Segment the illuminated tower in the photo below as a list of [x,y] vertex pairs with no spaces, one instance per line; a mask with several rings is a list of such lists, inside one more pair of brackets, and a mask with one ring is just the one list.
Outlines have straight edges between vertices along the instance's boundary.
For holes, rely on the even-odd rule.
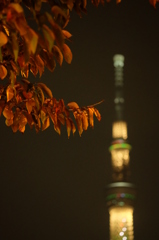
[[124,55],[115,55],[113,59],[114,63],[115,73],[115,97],[114,101],[115,105],[115,120],[112,125],[112,136],[113,140],[109,150],[111,154],[112,170],[112,183],[107,186],[107,204],[109,212],[110,219],[110,240],[134,240],[133,227],[133,216],[135,193],[135,186],[129,182],[130,175],[129,164],[130,160],[129,153],[131,149],[131,145],[127,141],[128,136],[127,131],[127,124],[124,120],[124,110],[123,79]]

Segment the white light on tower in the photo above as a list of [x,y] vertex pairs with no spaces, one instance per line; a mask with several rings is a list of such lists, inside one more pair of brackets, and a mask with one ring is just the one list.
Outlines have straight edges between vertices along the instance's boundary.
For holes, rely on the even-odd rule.
[[127,132],[127,123],[124,121],[117,121],[113,123],[112,130],[112,136],[114,139],[119,138],[123,138],[125,141],[128,137]]
[[113,240],[132,240],[134,239],[133,232],[133,208],[131,207],[111,207],[113,208],[109,209],[110,219],[110,239]]

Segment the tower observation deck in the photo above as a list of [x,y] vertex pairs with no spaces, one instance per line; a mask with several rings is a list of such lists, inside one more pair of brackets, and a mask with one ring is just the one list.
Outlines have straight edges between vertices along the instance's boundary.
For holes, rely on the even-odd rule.
[[107,195],[106,199],[109,212],[110,220],[110,240],[134,240],[133,221],[134,201],[136,193],[135,188],[133,184],[129,182],[130,176],[130,167],[129,169],[130,158],[129,153],[131,149],[131,146],[128,142],[127,124],[124,118],[124,94],[123,90],[124,84],[123,78],[124,56],[118,54],[113,57],[114,66],[115,70],[115,96],[114,100],[115,108],[115,120],[112,125],[112,142],[109,150],[111,154],[112,172],[112,182],[107,187]]

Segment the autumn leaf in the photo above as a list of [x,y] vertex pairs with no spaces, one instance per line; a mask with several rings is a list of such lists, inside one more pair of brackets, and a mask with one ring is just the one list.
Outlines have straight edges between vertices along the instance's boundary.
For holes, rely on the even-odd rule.
[[3,80],[7,75],[7,70],[5,66],[1,65],[0,66],[0,78]]
[[89,118],[89,123],[91,127],[94,127],[94,123],[93,114],[94,112],[92,108],[88,108]]
[[61,15],[62,16],[66,19],[67,17],[66,13],[59,7],[56,5],[54,5],[51,9],[51,10],[55,17],[57,17],[57,15]]
[[1,114],[5,105],[5,101],[4,100],[0,100],[0,117],[1,115]]
[[24,36],[25,41],[27,45],[29,53],[33,53],[33,55],[36,51],[37,46],[38,42],[38,36],[33,29],[29,28],[28,29],[28,30]]
[[49,127],[50,125],[50,118],[48,117],[47,116],[45,120],[42,124],[42,131],[43,131]]
[[64,125],[65,125],[65,118],[63,114],[61,113],[57,115],[58,119],[60,122],[61,123]]
[[72,62],[72,54],[71,49],[67,46],[69,45],[63,44],[63,54],[66,62],[69,64]]
[[22,93],[25,98],[28,99],[32,98],[33,94],[34,93],[30,92],[23,91]]
[[54,44],[52,51],[57,61],[60,65],[61,66],[63,62],[63,56],[61,50],[55,45]]
[[37,87],[38,86],[51,98],[53,98],[53,95],[51,90],[43,83],[37,83]]
[[71,121],[71,125],[73,136],[76,131],[76,128],[73,122],[74,121]]
[[14,10],[18,13],[23,13],[23,8],[19,5],[21,4],[15,3],[10,3],[8,6],[8,8],[10,8]]
[[52,49],[54,44],[55,36],[53,32],[51,30],[47,25],[43,24],[43,25],[42,29],[46,44],[49,51],[51,52]]
[[29,100],[26,102],[26,108],[29,114],[32,112],[33,106],[35,106],[35,101],[31,99],[27,99]]
[[66,124],[68,139],[70,136],[70,135],[72,128],[71,123],[69,118],[66,118]]
[[13,116],[13,111],[10,109],[8,108],[10,107],[6,106],[3,111],[3,116],[8,119],[13,119],[14,115]]
[[40,56],[41,55],[36,55],[35,58],[36,63],[39,73],[39,74],[41,78],[43,71],[44,73],[44,63]]
[[19,46],[17,37],[15,33],[12,33],[12,44],[14,56],[15,62],[17,62],[18,55],[19,51]]
[[11,87],[9,85],[6,91],[7,97],[7,102],[11,100],[15,95],[15,90]]
[[4,32],[0,31],[0,47],[1,47],[7,43],[8,42],[8,38]]
[[87,130],[88,126],[88,120],[87,113],[84,113],[83,111],[82,116],[82,121],[83,129],[86,130]]
[[99,122],[101,119],[101,115],[97,109],[95,107],[94,109],[94,113],[98,120]]
[[62,30],[63,34],[66,39],[70,39],[68,38],[72,37],[72,34],[69,32],[65,30]]
[[55,39],[57,44],[60,49],[63,49],[64,41],[64,37],[62,31],[62,30],[58,24],[54,23],[52,25],[52,29],[55,36]]
[[11,126],[13,123],[13,119],[7,119],[6,118],[5,123],[7,126]]
[[67,104],[68,107],[73,110],[76,109],[80,108],[79,107],[77,103],[75,102],[71,102]]

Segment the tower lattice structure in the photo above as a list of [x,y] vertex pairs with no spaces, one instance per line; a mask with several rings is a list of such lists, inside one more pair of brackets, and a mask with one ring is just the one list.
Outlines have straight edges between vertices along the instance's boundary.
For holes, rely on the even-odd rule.
[[123,78],[124,56],[118,54],[113,57],[114,66],[115,70],[115,96],[114,100],[115,108],[115,120],[112,125],[112,142],[109,150],[111,154],[112,172],[112,182],[107,187],[107,195],[106,199],[109,212],[110,240],[134,240],[133,220],[134,202],[136,193],[134,185],[130,181],[130,167],[129,169],[130,158],[129,154],[132,146],[128,142],[127,124],[124,118],[124,98],[123,87],[124,85]]

